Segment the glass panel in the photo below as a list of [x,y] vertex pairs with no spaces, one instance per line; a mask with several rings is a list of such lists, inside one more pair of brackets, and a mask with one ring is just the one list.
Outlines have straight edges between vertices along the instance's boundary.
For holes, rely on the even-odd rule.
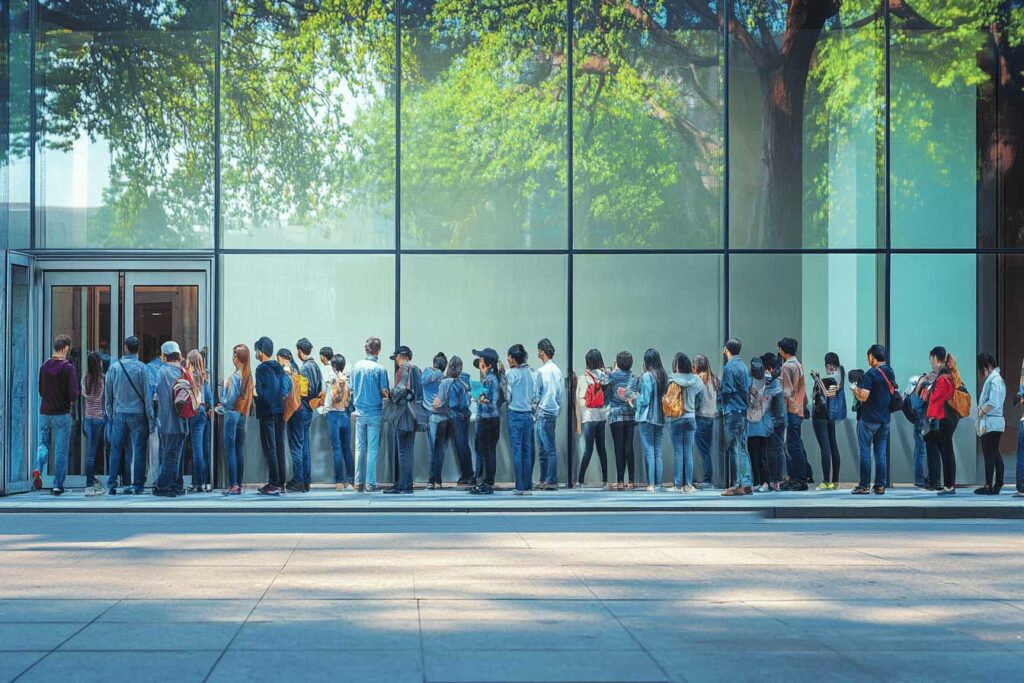
[[11,0],[0,11],[0,24],[3,30],[0,58],[0,151],[0,247],[28,248],[30,239],[30,195],[31,175],[29,153],[29,130],[30,52],[28,3],[24,0]]
[[483,249],[490,248],[562,248],[566,247],[567,189],[565,27],[566,0],[529,0],[513,3],[462,3],[403,0],[401,185],[402,247]]
[[[755,355],[778,352],[777,342],[784,337],[792,337],[798,340],[798,356],[804,365],[805,375],[813,370],[824,372],[824,354],[836,352],[846,370],[866,368],[866,351],[870,345],[884,340],[884,262],[881,256],[841,254],[750,254],[732,256],[730,264],[730,334],[743,342],[742,358],[748,362]],[[847,420],[837,424],[837,439],[841,456],[841,481],[857,481],[859,471],[855,416],[851,411]],[[816,480],[821,482],[820,452],[810,422],[806,422],[802,432],[803,440]],[[892,481],[912,481],[913,471],[897,462]]]
[[723,164],[721,33],[716,15],[707,3],[644,1],[631,4],[586,0],[575,3],[573,144],[574,172],[574,240],[580,248],[716,248],[722,244],[721,207]]
[[[995,355],[1007,388],[1007,401],[1004,405],[1006,427],[1001,442],[1001,451],[1004,455],[1011,456],[1016,453],[1017,435],[1020,427],[1019,410],[1013,408],[1013,397],[1020,392],[1024,360],[1024,310],[1019,303],[1024,300],[1024,255],[998,255],[986,254],[978,257],[978,352],[987,351]],[[981,382],[979,378],[975,394],[980,396]],[[1013,465],[1012,458],[1008,464]]]
[[871,248],[882,243],[884,94],[884,27],[878,0],[824,3],[811,12],[801,3],[770,0],[733,4],[739,20],[730,24],[730,238],[733,248]]
[[[606,366],[612,366],[619,350],[630,351],[634,361],[633,372],[641,374],[643,353],[649,347],[658,349],[666,366],[670,365],[676,352],[685,352],[691,359],[698,354],[707,355],[718,373],[721,367],[720,349],[723,343],[723,257],[719,255],[587,255],[574,257],[574,365],[578,374],[585,366],[585,355],[591,347],[601,351]],[[666,436],[664,447],[666,481],[670,481],[673,465],[671,445]],[[600,481],[600,470],[595,461],[588,470],[587,482]],[[698,456],[694,461],[699,482],[703,469]],[[636,436],[635,451],[638,463],[642,463],[642,453]],[[614,457],[610,435],[606,436],[613,470]],[[680,306],[680,291],[684,292],[686,304]]]
[[[10,463],[9,482],[28,480],[30,472],[30,461],[29,414],[33,404],[29,394],[30,381],[28,364],[29,353],[9,353],[9,390],[8,403],[10,414]],[[10,349],[30,349],[29,331],[30,302],[30,275],[28,267],[13,265],[11,269],[11,279],[9,287],[10,303]]]
[[[73,341],[67,360],[75,365],[79,379],[85,375],[88,354],[94,351],[100,354],[105,366],[109,368],[111,347],[110,331],[111,327],[111,288],[107,286],[92,285],[88,286],[60,285],[51,287],[51,306],[50,319],[51,341],[44,340],[44,350],[49,354],[50,342],[60,334],[69,335]],[[81,418],[84,408],[80,399],[80,409],[73,412],[74,423],[72,429],[73,438],[69,455],[68,475],[84,474],[87,445]],[[53,453],[51,448],[48,471],[53,473]],[[97,472],[103,471],[104,464],[97,460]]]
[[[431,358],[439,351],[462,357],[467,372],[475,378],[471,350],[489,346],[495,348],[504,364],[508,348],[515,343],[523,343],[530,355],[530,365],[539,368],[536,345],[541,338],[548,337],[556,347],[555,361],[566,374],[568,361],[564,353],[567,342],[567,259],[558,255],[421,255],[402,257],[402,342],[414,351],[417,365],[429,367]],[[514,481],[506,434],[498,443],[497,482]],[[562,411],[557,432],[560,480],[566,480],[565,439],[566,409]],[[417,446],[417,478],[426,480],[428,460],[425,438]],[[459,477],[454,457],[450,453],[446,459],[444,481],[453,481]]]
[[[371,336],[381,337],[388,356],[394,344],[395,308],[395,258],[387,255],[227,255],[221,257],[222,303],[219,324],[222,332],[220,354],[221,382],[231,365],[232,347],[242,342],[252,350],[255,340],[264,335],[269,336],[278,348],[290,348],[295,354],[295,342],[302,337],[310,339],[317,350],[326,345],[345,356],[350,366],[363,356],[364,341]],[[324,417],[314,416],[312,427],[313,481],[333,481],[333,466]],[[266,468],[260,448],[258,424],[249,419],[245,450],[245,476],[247,482],[266,482]],[[255,301],[260,313],[253,315]]]
[[157,286],[133,286],[133,333],[140,341],[139,357],[142,362],[147,363],[158,360],[162,343],[169,340],[177,341],[184,355],[199,346],[199,286]]
[[36,54],[36,86],[38,90],[38,221],[46,248],[212,248],[214,49],[215,0],[188,2],[177,0],[144,4],[98,0],[49,0],[39,3],[38,47]]
[[976,28],[990,24],[991,4],[966,0],[935,0],[902,17],[894,12],[891,45],[891,199],[892,245],[896,248],[972,248],[977,244],[979,106],[984,119],[992,105],[979,102],[979,86],[990,78],[982,69],[978,55],[990,33]]
[[271,246],[275,248],[386,248],[394,246],[395,160],[395,50],[393,4],[390,0],[373,0],[357,3],[301,3],[279,0],[257,3],[225,0],[222,27],[221,137],[221,210],[224,247],[230,247]]

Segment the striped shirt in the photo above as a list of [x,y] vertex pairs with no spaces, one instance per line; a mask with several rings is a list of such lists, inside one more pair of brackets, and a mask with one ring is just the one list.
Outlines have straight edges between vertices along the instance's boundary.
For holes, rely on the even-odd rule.
[[95,392],[92,394],[87,393],[87,378],[83,378],[82,383],[82,395],[84,399],[85,408],[84,413],[86,418],[99,419],[104,419],[104,398],[105,378],[100,374],[95,387]]

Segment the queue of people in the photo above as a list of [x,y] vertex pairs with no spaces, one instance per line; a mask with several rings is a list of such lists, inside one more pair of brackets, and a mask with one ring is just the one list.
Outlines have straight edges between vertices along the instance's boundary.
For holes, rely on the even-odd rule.
[[[867,370],[846,371],[836,353],[825,354],[822,373],[803,370],[795,338],[780,339],[775,350],[743,361],[741,340],[729,339],[722,350],[725,362],[719,379],[705,355],[674,354],[668,372],[657,349],[647,349],[637,372],[630,352],[620,351],[609,368],[598,348],[587,351],[584,371],[566,383],[548,338],[536,343],[537,368],[523,344],[513,344],[502,359],[492,347],[473,350],[474,379],[460,357],[437,353],[426,371],[415,365],[411,348],[399,345],[389,357],[395,366],[393,383],[380,359],[381,339],[367,338],[363,356],[350,367],[344,356],[324,345],[315,356],[307,338],[275,351],[272,339],[263,336],[254,343],[255,365],[247,344],[232,348],[232,372],[218,385],[215,402],[203,349],[183,354],[176,341],[163,342],[158,359],[142,364],[137,337],[125,338],[121,357],[112,364],[89,352],[82,382],[68,357],[72,339],[60,334],[39,374],[40,409],[39,442],[32,485],[39,490],[52,448],[54,465],[53,495],[64,493],[74,406],[82,396],[87,496],[142,494],[147,480],[147,448],[151,437],[159,440],[159,458],[152,495],[167,497],[212,491],[209,430],[215,413],[223,418],[223,453],[227,474],[226,497],[243,494],[246,421],[255,416],[268,477],[257,493],[272,497],[309,491],[312,483],[311,425],[316,414],[326,421],[337,490],[412,495],[416,434],[425,434],[429,462],[426,489],[443,488],[443,465],[450,446],[459,472],[455,485],[475,495],[493,495],[503,417],[510,450],[515,495],[529,495],[535,490],[559,490],[555,426],[570,394],[580,456],[578,483],[583,486],[596,452],[603,489],[692,492],[714,487],[715,435],[720,434],[727,461],[725,497],[782,491],[807,491],[814,481],[802,435],[803,422],[809,419],[820,454],[822,491],[838,490],[841,456],[835,429],[854,411],[860,476],[850,493],[884,495],[889,482],[891,416],[899,411],[913,425],[915,486],[946,496],[957,494],[954,437],[959,421],[974,412],[985,465],[985,482],[974,494],[998,495],[1004,484],[1004,463],[998,445],[1005,428],[1006,387],[993,354],[979,353],[976,367],[982,387],[975,409],[955,357],[940,345],[929,351],[929,371],[910,378],[902,392],[884,347],[876,343],[866,350]],[[384,433],[388,433],[395,458],[393,485],[381,488],[376,478]],[[1024,427],[1018,436],[1017,495],[1024,498]],[[183,463],[186,442],[191,445],[193,477],[189,489],[184,488]],[[663,473],[662,448],[666,432],[672,449],[672,472]],[[107,446],[110,462],[105,483],[95,476]],[[638,432],[641,454],[638,468],[633,443]],[[614,461],[610,460],[606,432],[610,431]],[[702,468],[699,482],[694,468],[698,455]],[[1024,379],[1014,401],[1024,397]]]

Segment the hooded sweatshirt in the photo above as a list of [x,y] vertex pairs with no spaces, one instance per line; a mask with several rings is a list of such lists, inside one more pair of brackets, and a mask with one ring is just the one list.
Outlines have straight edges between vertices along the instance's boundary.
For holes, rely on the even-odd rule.
[[255,406],[257,418],[262,419],[284,415],[284,398],[291,390],[291,380],[285,373],[283,367],[275,360],[271,359],[260,363],[255,370],[255,389],[256,393]]
[[669,376],[670,383],[674,383],[682,387],[684,391],[684,410],[683,415],[677,418],[666,418],[666,422],[674,421],[679,419],[695,417],[695,408],[697,396],[701,394],[704,390],[704,384],[699,375],[691,373],[671,373]]

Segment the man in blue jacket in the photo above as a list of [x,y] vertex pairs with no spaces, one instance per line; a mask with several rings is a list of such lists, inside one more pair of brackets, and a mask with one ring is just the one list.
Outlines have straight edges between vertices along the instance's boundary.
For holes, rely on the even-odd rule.
[[260,495],[279,496],[285,492],[285,456],[286,434],[284,416],[284,400],[291,390],[291,381],[274,357],[274,346],[271,339],[264,336],[255,342],[256,356],[260,363],[255,370],[255,410],[260,429],[261,446],[268,469],[268,483],[257,491]]
[[723,352],[726,362],[724,367],[720,393],[724,415],[726,452],[733,466],[735,478],[735,485],[725,490],[722,496],[739,496],[752,494],[752,475],[747,440],[747,411],[752,380],[749,370],[740,357],[741,343],[738,339],[731,339],[726,342]]

